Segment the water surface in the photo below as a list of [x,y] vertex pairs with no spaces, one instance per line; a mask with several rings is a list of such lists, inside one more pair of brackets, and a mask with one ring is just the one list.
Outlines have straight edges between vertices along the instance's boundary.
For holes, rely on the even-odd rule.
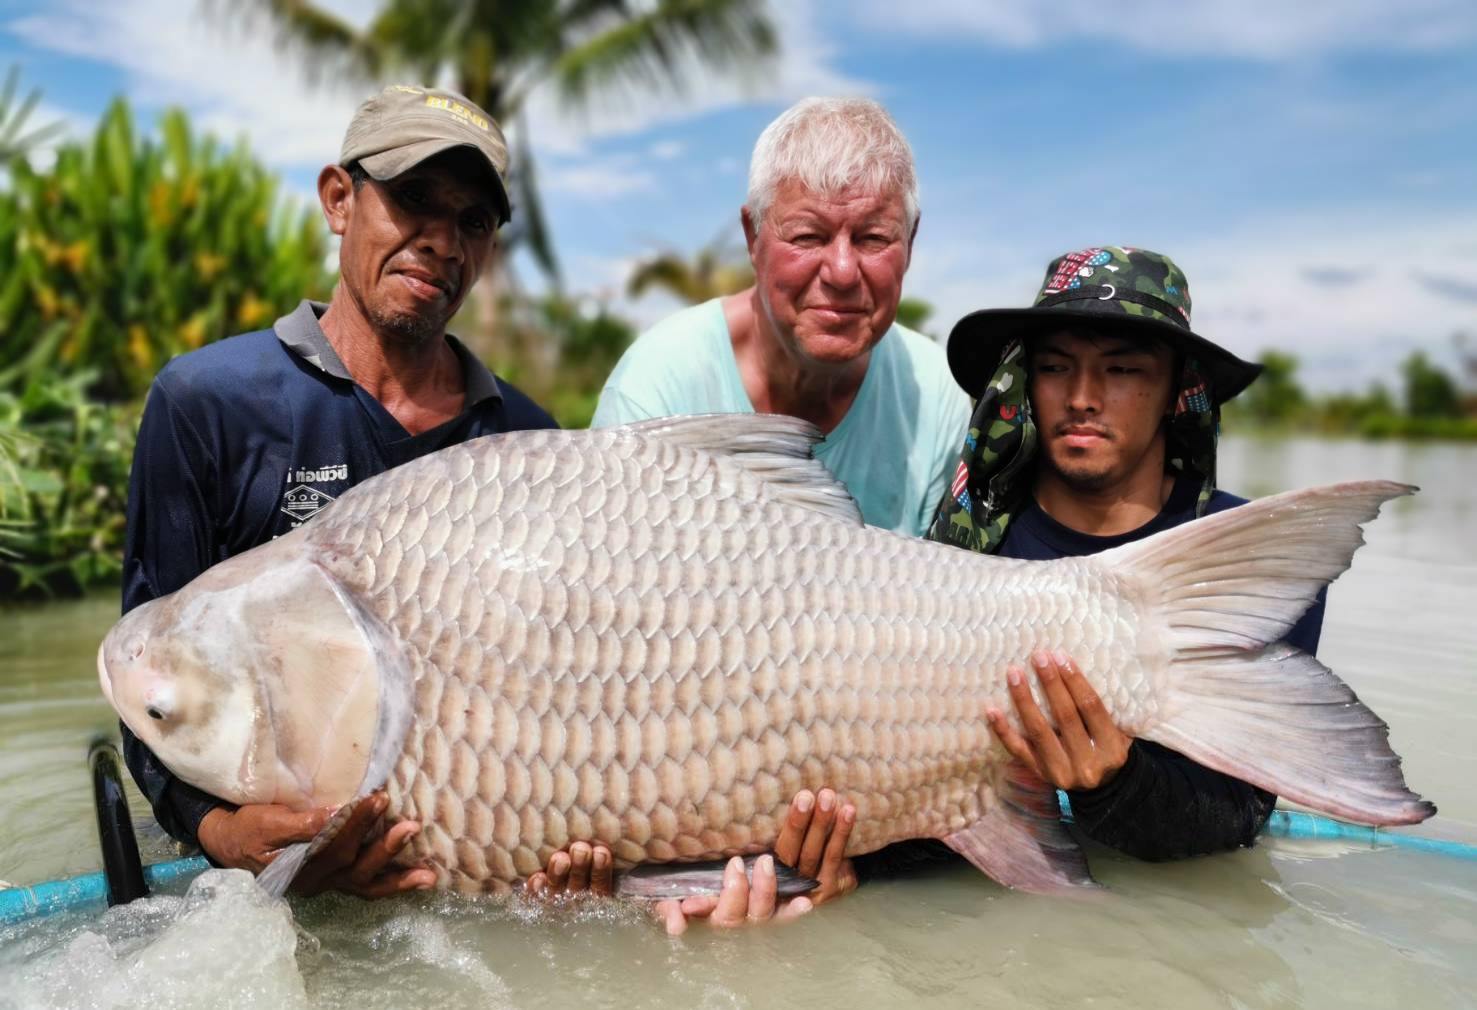
[[[1470,1007],[1477,987],[1477,863],[1394,850],[1272,840],[1247,851],[1167,865],[1147,865],[1096,848],[1091,867],[1110,892],[1080,901],[1009,893],[965,866],[874,884],[787,927],[720,936],[703,929],[670,941],[632,908],[588,904],[545,911],[518,904],[424,896],[373,904],[336,897],[274,905],[234,874],[207,874],[189,894],[167,895],[104,914],[97,908],[0,930],[0,1006],[432,1007],[694,1006],[1003,1007]],[[1477,447],[1227,438],[1222,451],[1222,485],[1251,496],[1326,481],[1378,476],[1420,484],[1422,494],[1387,505],[1350,572],[1332,588],[1320,653],[1388,722],[1411,784],[1442,809],[1419,833],[1477,843],[1477,505]],[[23,884],[97,868],[98,860],[84,757],[88,737],[113,725],[96,687],[93,655],[117,605],[107,597],[0,613],[0,852],[0,878]],[[152,859],[172,854],[155,829],[143,841]]]

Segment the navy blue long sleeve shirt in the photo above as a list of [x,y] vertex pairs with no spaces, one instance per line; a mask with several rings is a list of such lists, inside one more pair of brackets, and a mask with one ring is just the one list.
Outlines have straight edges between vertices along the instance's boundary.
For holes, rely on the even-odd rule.
[[[148,394],[130,476],[123,582],[123,611],[177,590],[216,563],[293,530],[354,485],[378,473],[455,443],[488,434],[557,426],[550,416],[517,389],[499,380],[452,336],[447,338],[462,363],[466,389],[464,408],[456,418],[418,435],[410,435],[379,402],[352,380],[317,322],[326,306],[305,302],[271,329],[232,337],[175,359],[158,374]],[[175,838],[194,844],[202,817],[222,802],[180,781],[124,726],[122,730],[125,760],[162,826]]]

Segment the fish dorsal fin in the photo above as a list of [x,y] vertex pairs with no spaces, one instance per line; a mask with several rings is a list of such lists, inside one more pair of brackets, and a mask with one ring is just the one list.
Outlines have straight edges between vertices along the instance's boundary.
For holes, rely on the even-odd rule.
[[736,413],[663,417],[624,425],[624,430],[688,448],[724,456],[762,480],[770,494],[780,500],[856,525],[863,524],[860,510],[848,491],[812,453],[814,446],[825,437],[811,422],[786,415]]

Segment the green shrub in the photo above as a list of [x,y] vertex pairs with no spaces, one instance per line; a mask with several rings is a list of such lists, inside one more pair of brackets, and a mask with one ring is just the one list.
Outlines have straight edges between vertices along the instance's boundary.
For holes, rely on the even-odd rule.
[[0,389],[21,392],[34,382],[87,371],[94,379],[89,392],[109,402],[137,398],[168,358],[230,334],[266,326],[305,296],[324,296],[331,288],[331,274],[325,269],[326,233],[317,216],[278,198],[276,178],[241,146],[225,150],[212,137],[193,137],[184,113],[174,109],[162,115],[158,139],[139,135],[121,98],[106,111],[91,142],[63,145],[49,171],[35,172],[22,160],[12,165],[10,189],[0,195]]
[[139,405],[99,405],[85,391],[92,377],[83,373],[68,380],[34,381],[20,394],[0,391],[0,597],[73,595],[94,584],[117,581],[121,570],[121,551],[125,526],[126,484],[139,417]]

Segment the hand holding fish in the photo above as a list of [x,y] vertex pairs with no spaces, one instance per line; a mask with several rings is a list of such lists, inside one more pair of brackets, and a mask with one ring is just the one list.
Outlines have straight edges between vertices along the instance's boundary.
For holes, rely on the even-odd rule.
[[378,791],[360,801],[330,843],[306,862],[294,882],[294,891],[309,895],[333,890],[369,899],[385,897],[415,890],[427,890],[435,885],[435,872],[420,866],[405,867],[392,865],[392,861],[421,829],[416,821],[398,821],[381,835],[372,839],[366,837],[388,808],[388,795]]
[[1037,704],[1021,670],[1013,665],[1007,671],[1008,689],[1024,730],[1024,735],[1011,726],[1003,712],[991,708],[986,714],[992,729],[1007,750],[1045,782],[1061,790],[1092,789],[1108,784],[1127,761],[1131,739],[1116,726],[1101,700],[1074,661],[1064,653],[1037,650],[1030,659],[1057,724],[1054,729]]
[[614,879],[613,858],[609,848],[603,844],[578,841],[552,855],[545,870],[533,874],[525,884],[525,892],[538,897],[545,897],[568,892],[588,892],[604,897],[614,894]]
[[[384,812],[388,799],[381,793],[363,799],[330,845],[305,865],[293,889],[307,895],[335,889],[370,899],[433,886],[435,874],[423,868],[387,868],[391,859],[420,828],[413,822],[402,822],[365,846],[365,835]],[[199,825],[198,836],[202,848],[211,859],[222,866],[260,873],[285,846],[312,840],[336,812],[327,806],[300,812],[280,804],[249,804],[234,808],[222,805],[209,812]]]
[[[775,856],[761,856],[754,864],[752,881],[745,875],[743,861],[736,856],[726,864],[720,893],[660,901],[653,910],[671,936],[682,934],[693,919],[706,919],[714,928],[734,928],[749,924],[789,921],[810,911],[814,906],[851,892],[858,884],[852,861],[844,855],[857,812],[852,804],[840,804],[834,791],[826,787],[815,794],[803,789],[795,795],[775,846]],[[801,875],[819,881],[819,887],[808,894],[785,900],[777,900],[776,857]]]

